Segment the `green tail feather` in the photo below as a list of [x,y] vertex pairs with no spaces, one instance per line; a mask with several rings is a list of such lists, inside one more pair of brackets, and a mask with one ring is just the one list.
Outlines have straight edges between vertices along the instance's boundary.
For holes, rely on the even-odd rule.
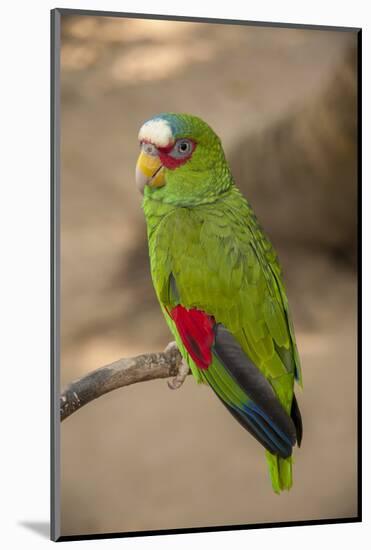
[[275,493],[279,494],[283,490],[290,490],[293,482],[292,477],[292,457],[285,459],[272,454],[268,451],[266,451],[266,457],[273,489]]

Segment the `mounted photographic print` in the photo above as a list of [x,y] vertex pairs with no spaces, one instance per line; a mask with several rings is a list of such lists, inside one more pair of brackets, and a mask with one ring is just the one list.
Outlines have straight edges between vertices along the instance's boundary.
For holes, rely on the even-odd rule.
[[360,378],[357,356],[357,272],[360,134],[360,29],[58,9],[52,13],[52,539],[61,540],[361,521],[359,410]]

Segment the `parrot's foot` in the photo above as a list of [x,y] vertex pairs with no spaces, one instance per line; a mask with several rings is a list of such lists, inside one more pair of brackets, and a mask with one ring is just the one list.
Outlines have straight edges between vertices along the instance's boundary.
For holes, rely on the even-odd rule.
[[[179,365],[177,375],[171,380],[167,382],[169,388],[174,390],[180,388],[184,382],[190,370],[188,365],[183,358]],[[164,351],[166,353],[170,351],[174,348],[178,349],[177,345],[175,341],[169,343],[166,347]]]
[[179,389],[183,384],[185,380],[188,375],[190,370],[188,365],[183,358],[178,369],[178,374],[171,380],[167,382],[169,388],[175,390],[175,389]]
[[171,341],[166,347],[164,351],[164,353],[168,353],[174,349],[178,349],[178,347],[175,341]]

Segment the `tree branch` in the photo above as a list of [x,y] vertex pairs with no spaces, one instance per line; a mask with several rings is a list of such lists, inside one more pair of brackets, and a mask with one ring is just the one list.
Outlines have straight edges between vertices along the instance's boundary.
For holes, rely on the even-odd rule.
[[83,406],[95,399],[113,390],[136,383],[151,380],[179,376],[181,371],[182,357],[175,343],[173,342],[167,346],[164,352],[145,354],[130,358],[123,358],[89,373],[68,385],[60,396],[60,416],[61,422]]

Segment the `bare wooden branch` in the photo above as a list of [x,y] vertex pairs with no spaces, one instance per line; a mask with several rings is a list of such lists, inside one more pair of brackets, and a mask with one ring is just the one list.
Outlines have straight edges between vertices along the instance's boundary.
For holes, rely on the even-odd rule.
[[162,379],[172,377],[177,377],[182,369],[182,358],[175,342],[168,345],[164,352],[145,354],[130,358],[123,358],[116,361],[91,372],[68,385],[60,396],[60,416],[61,422],[83,406],[95,399],[109,392],[119,388],[140,382],[157,379]]

